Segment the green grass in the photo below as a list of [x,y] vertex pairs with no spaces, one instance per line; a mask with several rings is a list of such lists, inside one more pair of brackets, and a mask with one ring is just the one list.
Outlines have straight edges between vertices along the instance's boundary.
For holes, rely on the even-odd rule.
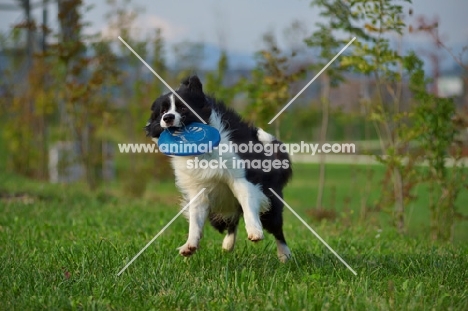
[[[335,209],[344,222],[354,226],[359,219],[362,205],[369,207],[375,207],[381,194],[382,181],[385,177],[384,167],[379,165],[330,165],[326,166],[326,181],[323,204],[325,208]],[[285,197],[290,205],[299,212],[304,213],[311,209],[315,208],[319,181],[319,165],[297,165],[294,169],[293,183],[285,190]],[[406,215],[408,234],[412,236],[426,236],[430,234],[429,188],[423,184],[415,187],[413,194],[416,198],[406,206]],[[380,213],[371,213],[365,220],[365,225],[383,229],[391,227],[391,208]],[[454,244],[462,244],[468,242],[468,227],[466,222],[457,222],[454,229]],[[468,191],[462,190],[459,195],[456,205],[463,214],[468,215]],[[368,170],[372,172],[370,180]]]
[[[91,194],[80,185],[66,186],[35,183],[10,175],[0,176],[0,301],[0,310],[70,309],[157,310],[340,310],[466,310],[468,303],[468,248],[466,244],[466,223],[457,227],[458,244],[435,244],[427,239],[428,226],[423,224],[429,219],[424,207],[428,191],[419,188],[419,199],[413,204],[408,236],[399,236],[388,224],[388,217],[372,216],[367,223],[360,223],[357,216],[365,180],[364,174],[356,174],[353,167],[334,165],[327,166],[327,188],[325,204],[336,208],[340,218],[333,222],[312,222],[306,211],[315,205],[317,165],[297,165],[295,179],[286,192],[285,198],[358,273],[355,277],[286,209],[285,233],[295,257],[285,265],[276,260],[274,241],[270,235],[257,245],[248,241],[242,224],[235,252],[227,254],[221,251],[222,236],[207,225],[200,251],[187,260],[179,256],[176,248],[184,243],[188,227],[181,217],[118,278],[117,273],[177,212],[178,199],[175,187],[171,182],[149,185],[144,199],[123,198],[115,189],[110,194],[101,191]],[[378,198],[378,183],[374,182],[369,202]],[[466,204],[468,197],[464,192],[460,198],[460,204]],[[374,166],[376,176],[382,176],[383,170]]]

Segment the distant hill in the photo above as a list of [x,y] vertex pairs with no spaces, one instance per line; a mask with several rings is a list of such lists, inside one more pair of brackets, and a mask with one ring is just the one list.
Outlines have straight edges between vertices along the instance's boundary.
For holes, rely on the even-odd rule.
[[[403,41],[403,50],[406,54],[413,50],[421,57],[422,57],[425,63],[425,70],[429,75],[431,71],[432,65],[428,59],[429,52],[434,51],[433,43],[412,41]],[[231,69],[252,69],[255,65],[255,59],[254,54],[245,52],[228,50],[227,52],[230,66]],[[203,70],[212,70],[216,68],[222,49],[213,44],[205,43],[204,46],[204,60],[200,67]],[[451,74],[460,74],[460,68],[452,58],[446,51],[441,50],[441,59],[440,68],[442,73]],[[453,50],[454,54],[458,56],[465,46],[468,46],[468,41],[466,44],[460,43],[449,46]],[[168,54],[168,58],[171,68],[174,64],[174,60]],[[468,62],[468,52],[466,52],[464,60]],[[317,54],[318,51],[311,51],[310,55]]]
[[[249,69],[255,66],[254,54],[242,52],[236,51],[232,51],[228,50],[227,52],[229,63],[230,68],[235,69]],[[221,54],[222,50],[221,48],[213,44],[207,43],[203,43],[203,54],[204,58],[202,64],[200,64],[201,70],[212,70],[217,67],[217,63]],[[166,53],[168,61],[170,67],[176,67],[175,60],[171,53]]]

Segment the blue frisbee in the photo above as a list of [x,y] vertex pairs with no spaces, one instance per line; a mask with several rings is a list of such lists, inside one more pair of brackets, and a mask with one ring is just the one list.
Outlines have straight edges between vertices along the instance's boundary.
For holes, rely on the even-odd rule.
[[196,123],[194,122],[187,126],[179,128],[169,128],[163,131],[160,136],[158,142],[158,149],[164,154],[168,155],[185,156],[198,155],[210,152],[220,144],[220,134],[218,130],[211,126],[200,123]]

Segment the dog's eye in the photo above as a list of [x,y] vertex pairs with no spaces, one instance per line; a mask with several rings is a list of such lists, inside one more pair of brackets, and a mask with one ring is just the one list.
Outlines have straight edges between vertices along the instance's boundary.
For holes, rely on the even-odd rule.
[[182,107],[181,109],[181,113],[182,111],[183,113],[187,111],[189,109],[186,107]]

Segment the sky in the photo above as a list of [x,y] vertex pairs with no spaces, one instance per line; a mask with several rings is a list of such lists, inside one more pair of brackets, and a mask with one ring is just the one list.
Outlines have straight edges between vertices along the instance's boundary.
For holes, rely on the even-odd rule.
[[[261,39],[263,34],[268,31],[274,31],[279,37],[283,37],[284,29],[294,21],[301,21],[309,32],[313,31],[315,23],[319,20],[318,10],[310,6],[310,0],[237,0],[233,1],[217,0],[195,0],[191,1],[181,0],[162,1],[156,0],[133,0],[131,6],[140,8],[141,12],[136,23],[137,27],[143,32],[159,27],[163,28],[163,33],[168,43],[174,43],[186,41],[200,41],[226,48],[231,51],[246,53],[251,53],[262,48]],[[468,44],[468,0],[413,0],[412,8],[415,16],[424,15],[431,17],[440,16],[440,32],[448,44]],[[92,24],[90,32],[98,31],[111,33],[106,23],[105,15],[108,8],[105,1],[99,1],[83,0],[87,4],[93,4],[94,8],[85,14],[86,20]],[[6,32],[16,22],[21,21],[23,17],[21,11],[0,11],[0,32]],[[56,25],[56,8],[51,4],[50,23]],[[37,8],[33,13],[40,20],[41,10]],[[15,3],[15,0],[1,0],[1,4]],[[414,41],[426,39],[414,37]],[[41,0],[31,2],[40,2]]]

